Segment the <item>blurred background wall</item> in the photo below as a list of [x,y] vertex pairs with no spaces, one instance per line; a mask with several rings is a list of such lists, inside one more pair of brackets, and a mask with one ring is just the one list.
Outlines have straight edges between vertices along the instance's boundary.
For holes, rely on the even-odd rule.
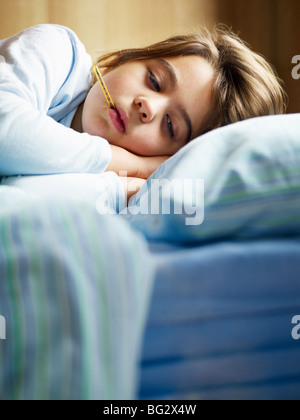
[[220,22],[228,24],[246,41],[258,52],[264,55],[275,67],[287,86],[290,102],[288,112],[300,112],[300,81],[292,78],[292,69],[296,66],[292,62],[292,58],[296,55],[300,55],[300,25],[298,21],[300,14],[300,0],[294,0],[111,0],[0,0],[0,38],[4,38],[12,35],[27,27],[40,23],[55,23],[68,26],[76,32],[94,59],[102,53],[122,48],[143,46],[163,39],[174,34],[195,31],[199,25],[204,24],[208,27]]

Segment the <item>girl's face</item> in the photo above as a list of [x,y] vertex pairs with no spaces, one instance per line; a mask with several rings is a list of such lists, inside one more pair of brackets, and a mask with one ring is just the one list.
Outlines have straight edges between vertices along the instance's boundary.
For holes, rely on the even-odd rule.
[[109,108],[101,88],[98,82],[92,87],[83,105],[81,121],[81,130],[87,133],[105,138],[110,144],[122,147],[133,153],[143,156],[172,156],[190,140],[196,137],[200,131],[202,122],[211,111],[212,99],[212,87],[215,75],[209,63],[200,57],[194,56],[187,56],[167,59],[155,59],[144,61],[132,61],[104,73],[104,79],[117,111],[112,110]]

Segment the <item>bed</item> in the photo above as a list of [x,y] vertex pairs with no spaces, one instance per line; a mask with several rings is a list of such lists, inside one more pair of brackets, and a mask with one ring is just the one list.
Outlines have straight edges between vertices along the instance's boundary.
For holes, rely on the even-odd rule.
[[199,247],[186,248],[170,246],[154,246],[153,250],[158,267],[151,307],[148,318],[142,355],[139,399],[198,399],[208,400],[249,399],[253,400],[268,399],[300,399],[299,342],[292,339],[292,319],[299,310],[299,287],[300,271],[299,266],[300,240],[266,240],[247,243],[225,242]]
[[0,187],[0,315],[5,319],[6,339],[0,341],[0,399],[5,400],[32,399],[157,399],[213,399],[300,399],[300,339],[300,328],[292,322],[300,312],[300,114],[253,119],[216,130],[193,141],[158,169],[126,208],[119,205],[117,215],[99,213],[99,207],[79,189],[67,196],[55,196],[55,190],[47,197],[27,192],[20,183],[6,181]]

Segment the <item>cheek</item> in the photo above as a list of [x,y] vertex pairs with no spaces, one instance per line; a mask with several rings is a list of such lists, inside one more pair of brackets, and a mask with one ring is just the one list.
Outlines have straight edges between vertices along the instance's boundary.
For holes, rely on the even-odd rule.
[[170,153],[169,147],[165,140],[161,136],[159,130],[153,125],[145,124],[140,126],[128,139],[130,146],[134,149],[134,153],[146,156],[153,156],[166,155]]
[[85,100],[83,110],[83,118],[88,119],[88,117],[94,113],[98,104],[98,99],[99,101],[98,94],[97,96],[95,95],[96,91],[95,87],[93,87],[88,94]]
[[104,76],[104,80],[106,84],[110,94],[113,100],[118,100],[118,98],[122,98],[127,103],[131,103],[135,97],[141,93],[144,88],[144,69],[139,64],[133,63],[128,63],[119,67],[108,72]]
[[98,93],[99,92],[91,91],[90,92],[86,99],[83,107],[82,120],[82,125],[83,131],[93,135],[103,136],[105,132],[106,126],[107,128],[107,123],[105,119],[105,105],[102,100]]
[[107,87],[110,95],[114,103],[118,104],[120,101],[123,105],[127,104],[128,107],[131,103],[132,103],[134,98],[137,94],[136,92],[136,88],[132,83],[131,81],[127,81],[123,79],[122,80],[117,78],[112,78],[111,81],[107,80]]

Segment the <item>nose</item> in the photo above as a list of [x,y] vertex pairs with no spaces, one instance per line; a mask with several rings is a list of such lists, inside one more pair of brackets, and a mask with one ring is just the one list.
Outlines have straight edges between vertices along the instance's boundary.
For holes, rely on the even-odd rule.
[[154,118],[156,113],[154,101],[150,101],[152,100],[148,98],[143,98],[139,97],[141,98],[136,98],[134,102],[137,108],[139,113],[140,119],[143,123],[147,123],[151,122]]

